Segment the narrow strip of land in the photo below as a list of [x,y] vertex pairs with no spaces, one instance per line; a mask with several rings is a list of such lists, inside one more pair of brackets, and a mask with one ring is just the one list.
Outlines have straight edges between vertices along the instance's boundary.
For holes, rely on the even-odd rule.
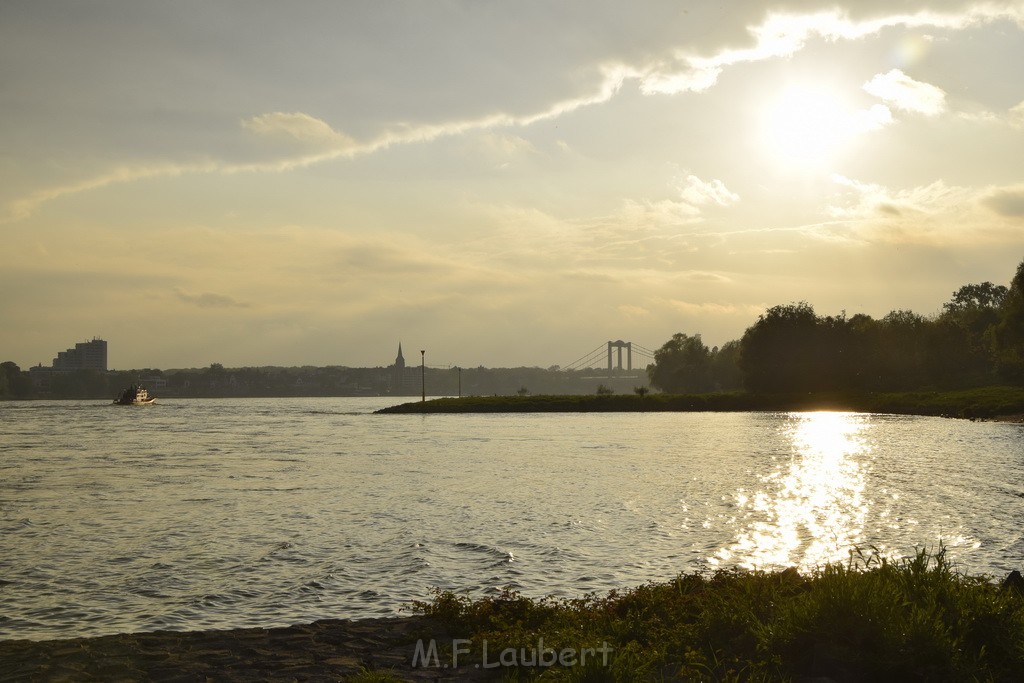
[[379,410],[383,414],[420,413],[579,412],[733,412],[834,410],[858,412],[937,416],[974,419],[1005,419],[1024,416],[1024,387],[997,386],[953,391],[926,391],[895,393],[848,393],[787,394],[719,393],[695,394],[597,395],[483,396],[456,398],[442,398],[404,403]]

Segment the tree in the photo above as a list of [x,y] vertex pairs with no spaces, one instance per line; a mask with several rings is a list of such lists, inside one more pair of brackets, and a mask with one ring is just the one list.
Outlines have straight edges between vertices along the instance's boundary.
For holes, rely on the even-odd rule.
[[820,376],[816,374],[821,365],[816,358],[819,348],[819,321],[812,306],[806,302],[772,307],[759,317],[755,324],[746,330],[741,340],[739,364],[743,374],[744,383],[749,390],[757,392],[778,392],[809,391],[820,387]]
[[739,362],[741,346],[739,340],[732,340],[725,343],[719,348],[712,349],[711,358],[711,372],[712,382],[716,390],[723,391],[733,391],[743,388],[743,377]]
[[923,316],[912,311],[900,309],[892,311],[878,321],[872,331],[864,331],[872,350],[868,363],[869,383],[868,388],[885,391],[906,390],[920,388],[929,382],[929,340],[934,324]]
[[954,292],[951,300],[943,305],[944,312],[954,313],[972,310],[998,310],[1003,304],[1008,293],[1008,288],[1001,285],[997,286],[988,281],[981,283],[964,285]]
[[699,333],[691,337],[683,333],[677,333],[654,353],[655,363],[648,367],[648,374],[651,385],[668,393],[701,393],[713,390],[711,370],[711,352],[703,342]]
[[960,356],[954,370],[959,383],[979,383],[991,379],[995,369],[995,360],[993,354],[993,328],[999,324],[1003,307],[1008,295],[1007,287],[987,282],[964,285],[954,292],[951,300],[943,305],[943,312],[939,317],[940,329],[950,337],[944,343],[957,347],[955,353]]
[[999,320],[992,330],[992,344],[996,367],[1000,376],[1007,380],[1017,383],[1024,383],[1024,260],[1019,265],[1001,307]]
[[0,364],[0,397],[5,398],[28,398],[31,394],[31,382],[26,373],[21,371],[18,365],[11,361],[6,361]]
[[859,330],[870,328],[870,316],[858,314],[848,319],[844,310],[839,315],[818,317],[817,334],[813,337],[814,345],[808,359],[811,365],[811,381],[808,390],[842,390],[861,389],[867,383],[868,377],[865,372],[866,363],[870,353],[867,335],[859,334]]

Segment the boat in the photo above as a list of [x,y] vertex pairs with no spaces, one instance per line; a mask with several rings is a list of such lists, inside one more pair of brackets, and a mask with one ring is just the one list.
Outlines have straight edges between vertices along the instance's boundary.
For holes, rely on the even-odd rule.
[[147,390],[143,387],[134,384],[129,387],[121,391],[117,398],[112,402],[116,405],[151,405],[156,401],[156,397],[150,397]]

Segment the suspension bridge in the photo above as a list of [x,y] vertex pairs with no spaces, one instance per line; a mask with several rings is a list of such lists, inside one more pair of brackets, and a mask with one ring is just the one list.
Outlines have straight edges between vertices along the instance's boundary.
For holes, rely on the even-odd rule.
[[634,368],[645,369],[647,365],[654,362],[654,352],[649,349],[634,342],[627,342],[620,340],[615,340],[601,345],[570,364],[562,367],[563,370],[605,369],[610,372],[615,371],[622,371],[631,372]]

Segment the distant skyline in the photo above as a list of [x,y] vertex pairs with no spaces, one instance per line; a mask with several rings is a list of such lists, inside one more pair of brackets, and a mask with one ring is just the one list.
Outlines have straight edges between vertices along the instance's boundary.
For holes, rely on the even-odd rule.
[[27,368],[93,336],[110,342],[110,368],[296,365],[371,367],[393,363],[396,347],[427,350],[427,364],[496,367],[565,365],[608,340],[623,339],[656,349],[676,332],[699,333],[710,346],[737,338],[769,306],[806,300],[821,314],[864,312],[879,318],[895,308],[934,315],[959,285],[987,280],[1007,285],[1024,252],[1024,2],[538,2],[158,2],[12,2],[0,4],[0,222],[6,258],[0,277],[0,358]]

